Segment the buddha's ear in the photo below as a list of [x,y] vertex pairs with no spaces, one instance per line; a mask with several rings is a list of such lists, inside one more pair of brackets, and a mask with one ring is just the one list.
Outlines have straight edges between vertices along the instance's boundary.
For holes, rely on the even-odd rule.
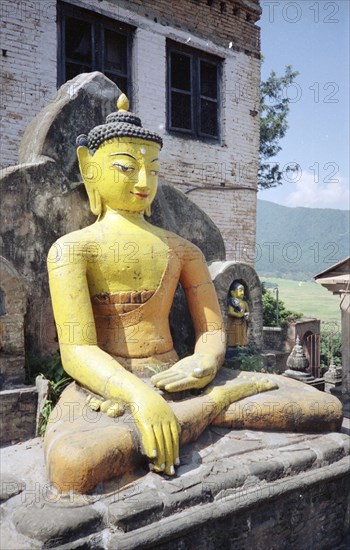
[[84,182],[85,183],[87,179],[91,182],[93,175],[93,163],[88,148],[84,146],[79,146],[77,149],[77,154],[80,172]]
[[77,150],[78,159],[80,172],[89,198],[90,208],[93,213],[98,216],[102,210],[102,204],[101,197],[96,184],[98,181],[100,173],[100,168],[98,164],[92,160],[88,148],[84,146],[80,146]]

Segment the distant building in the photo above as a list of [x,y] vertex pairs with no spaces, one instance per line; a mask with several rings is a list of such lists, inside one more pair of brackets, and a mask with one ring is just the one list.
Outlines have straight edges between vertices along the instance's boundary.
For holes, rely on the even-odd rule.
[[350,256],[333,265],[314,277],[315,281],[323,286],[336,295],[340,295],[341,322],[342,338],[342,356],[343,378],[343,391],[345,395],[350,396]]
[[26,2],[19,0],[4,0],[1,4],[3,25],[2,36],[2,133],[1,166],[18,164],[17,149],[25,128],[34,116],[54,97],[57,87],[79,73],[100,70],[128,94],[134,111],[140,116],[145,126],[161,133],[164,140],[161,176],[189,195],[191,199],[210,215],[223,234],[228,259],[254,264],[256,223],[256,198],[259,134],[260,29],[256,25],[261,12],[258,0],[180,0],[173,2],[162,0],[49,0]]

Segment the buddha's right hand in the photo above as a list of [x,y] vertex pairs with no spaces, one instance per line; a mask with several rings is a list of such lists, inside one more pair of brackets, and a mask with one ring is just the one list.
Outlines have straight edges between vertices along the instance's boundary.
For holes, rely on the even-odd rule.
[[169,404],[158,394],[152,391],[151,391],[135,397],[134,402],[130,405],[132,413],[140,434],[142,446],[145,454],[150,460],[155,471],[163,472],[169,475],[174,475],[175,471],[175,465],[179,465],[179,424]]

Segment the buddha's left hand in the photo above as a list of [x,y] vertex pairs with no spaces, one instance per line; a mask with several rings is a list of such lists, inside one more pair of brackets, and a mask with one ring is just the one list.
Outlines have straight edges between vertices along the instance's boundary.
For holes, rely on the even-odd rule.
[[165,390],[169,392],[175,392],[192,389],[201,389],[207,386],[215,377],[217,370],[217,360],[213,355],[202,353],[196,353],[181,360],[164,372],[154,375],[151,379],[152,383],[157,387]]

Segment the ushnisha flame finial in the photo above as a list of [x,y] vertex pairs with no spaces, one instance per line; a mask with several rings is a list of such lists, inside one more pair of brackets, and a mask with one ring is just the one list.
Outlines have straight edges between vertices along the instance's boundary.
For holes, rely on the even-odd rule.
[[118,111],[127,112],[129,111],[129,101],[126,95],[127,94],[122,93],[119,97],[116,104]]
[[129,102],[126,95],[122,92],[117,101],[117,111],[110,113],[106,118],[106,123],[95,127],[89,132],[88,136],[84,135],[79,135],[75,143],[79,146],[87,146],[92,156],[104,141],[115,138],[126,138],[124,137],[136,138],[157,143],[161,148],[163,144],[162,139],[159,135],[144,128],[143,127],[140,118],[133,113],[128,111],[129,107]]

